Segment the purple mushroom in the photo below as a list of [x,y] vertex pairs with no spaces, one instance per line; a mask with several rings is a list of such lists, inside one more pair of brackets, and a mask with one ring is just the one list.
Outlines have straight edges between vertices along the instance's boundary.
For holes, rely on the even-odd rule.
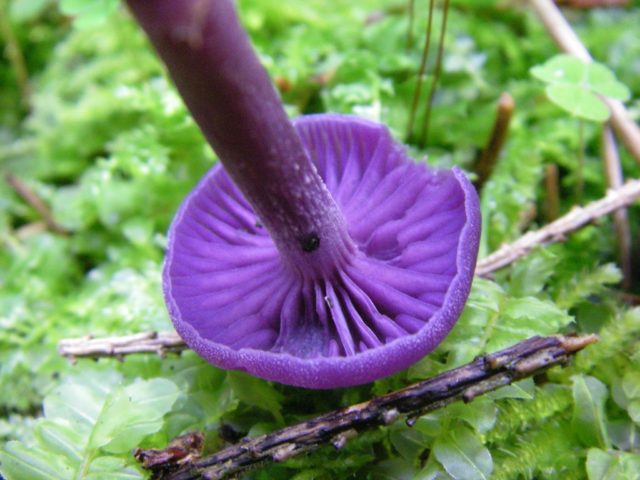
[[384,126],[353,117],[327,114],[301,117],[292,124],[239,23],[231,0],[128,0],[129,6],[160,55],[185,102],[222,164],[213,168],[185,200],[171,226],[163,283],[166,302],[174,325],[187,344],[208,361],[223,368],[243,370],[266,379],[309,388],[335,388],[365,383],[404,369],[435,348],[453,327],[468,296],[476,261],[480,229],[478,199],[473,187],[459,169],[439,171],[412,162]]

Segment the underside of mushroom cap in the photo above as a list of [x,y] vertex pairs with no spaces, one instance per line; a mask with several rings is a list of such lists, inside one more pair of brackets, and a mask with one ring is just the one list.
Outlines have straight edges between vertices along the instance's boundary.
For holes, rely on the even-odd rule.
[[345,264],[331,275],[315,279],[303,278],[283,262],[276,247],[252,209],[220,166],[214,167],[186,199],[172,225],[164,271],[164,294],[174,325],[187,344],[208,361],[223,368],[243,370],[266,379],[309,388],[335,388],[365,383],[394,373],[411,365],[437,346],[454,325],[463,308],[473,279],[480,232],[480,215],[476,192],[460,170],[435,170],[407,159],[404,148],[393,140],[385,126],[352,117],[328,114],[302,117],[294,124],[310,157],[346,219],[349,234],[357,248]]

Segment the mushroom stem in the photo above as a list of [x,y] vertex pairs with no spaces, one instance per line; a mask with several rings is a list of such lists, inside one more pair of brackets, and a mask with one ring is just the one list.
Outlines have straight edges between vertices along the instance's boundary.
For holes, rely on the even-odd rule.
[[229,175],[251,205],[263,226],[268,230],[285,263],[306,278],[331,275],[349,259],[355,247],[347,231],[345,220],[306,152],[283,107],[281,101],[239,21],[232,0],[127,0],[129,7],[167,67],[170,75],[192,115]]

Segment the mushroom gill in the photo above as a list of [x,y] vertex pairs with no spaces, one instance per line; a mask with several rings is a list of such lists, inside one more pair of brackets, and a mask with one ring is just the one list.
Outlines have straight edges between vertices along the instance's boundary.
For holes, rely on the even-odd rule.
[[327,277],[306,278],[283,262],[275,245],[246,200],[220,166],[215,166],[186,200],[171,228],[164,283],[165,293],[177,331],[205,359],[224,368],[242,369],[271,380],[307,387],[328,388],[365,383],[408,367],[438,345],[456,322],[466,301],[473,274],[480,230],[477,196],[465,176],[457,169],[442,171],[413,163],[384,126],[352,117],[328,114],[301,117],[294,124],[308,154],[346,219],[348,232],[357,248],[341,268]]

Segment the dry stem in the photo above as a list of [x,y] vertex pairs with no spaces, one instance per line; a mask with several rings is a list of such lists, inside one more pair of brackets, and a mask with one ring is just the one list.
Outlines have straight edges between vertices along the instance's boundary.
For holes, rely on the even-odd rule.
[[557,220],[536,231],[529,231],[514,242],[503,246],[493,253],[479,261],[476,268],[476,275],[485,276],[492,272],[510,264],[527,253],[536,246],[563,240],[567,234],[601,217],[630,204],[640,197],[640,180],[631,180],[622,187],[617,189],[609,190],[606,196],[583,207],[575,207],[568,213]]
[[[306,421],[251,439],[245,439],[210,456],[185,462],[181,455],[176,463],[163,450],[139,451],[138,458],[155,459],[148,466],[154,470],[154,478],[167,480],[220,479],[237,474],[260,463],[273,461],[280,462],[330,443],[337,449],[342,448],[348,440],[363,431],[392,423],[401,417],[406,417],[408,425],[412,425],[415,418],[459,400],[469,402],[478,396],[523,378],[536,375],[553,366],[565,364],[574,353],[597,341],[596,336],[571,337],[559,335],[547,337],[532,337],[504,350],[478,358],[470,363],[437,376],[357,405],[334,411]],[[166,462],[156,461],[168,457]]]
[[[613,217],[616,231],[618,258],[623,274],[623,288],[630,288],[632,276],[631,271],[632,266],[631,251],[631,234],[627,211],[626,209],[622,208],[613,212]],[[603,131],[602,143],[603,157],[606,178],[609,188],[619,188],[624,183],[623,173],[613,132],[610,126],[606,125]]]
[[558,166],[555,164],[549,164],[545,166],[545,172],[544,181],[546,196],[545,195],[546,217],[547,222],[551,222],[555,220],[559,217],[560,211],[559,177],[558,170]]
[[508,130],[515,105],[514,98],[507,92],[503,92],[498,100],[496,116],[488,143],[482,152],[476,164],[474,169],[477,175],[477,179],[474,183],[479,192],[485,183],[490,177],[494,169],[507,136]]
[[64,235],[69,234],[68,230],[56,222],[49,208],[41,198],[34,192],[21,180],[16,176],[8,172],[5,176],[6,182],[10,185],[13,190],[39,213],[47,227],[52,231],[59,234]]

